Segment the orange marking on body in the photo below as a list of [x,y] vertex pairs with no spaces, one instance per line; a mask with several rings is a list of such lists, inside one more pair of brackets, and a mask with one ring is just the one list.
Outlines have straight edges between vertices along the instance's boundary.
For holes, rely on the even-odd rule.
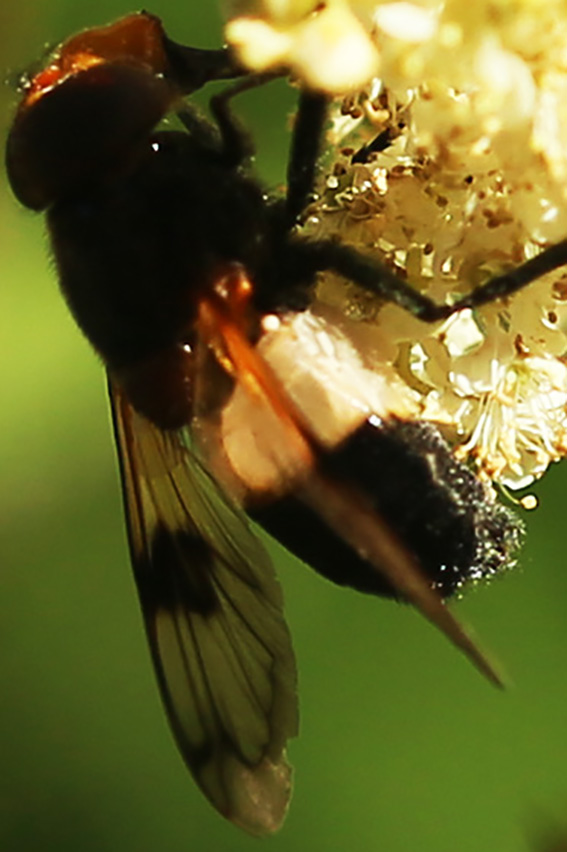
[[145,13],[138,13],[128,16],[111,25],[87,30],[67,40],[54,55],[50,65],[38,73],[33,79],[24,102],[28,107],[54,87],[69,77],[93,66],[105,63],[121,63],[144,68],[154,74],[163,74],[167,70],[168,64],[163,44],[164,36],[162,25],[158,18]]
[[200,300],[198,312],[198,325],[203,338],[212,349],[219,362],[228,373],[236,378],[251,395],[269,406],[287,431],[289,442],[295,444],[296,451],[303,457],[307,472],[313,468],[315,459],[311,441],[303,426],[292,402],[288,397],[279,380],[248,339],[246,331],[250,318],[250,300],[253,293],[253,287],[242,266],[235,264],[219,282],[214,293]]

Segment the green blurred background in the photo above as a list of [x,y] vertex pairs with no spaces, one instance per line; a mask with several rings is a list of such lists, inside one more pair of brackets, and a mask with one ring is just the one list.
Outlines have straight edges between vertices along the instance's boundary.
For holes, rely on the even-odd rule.
[[[0,852],[162,852],[247,850],[257,843],[221,820],[199,794],[179,758],[166,725],[150,665],[128,561],[101,368],[72,323],[59,296],[40,218],[20,209],[0,181],[0,472]],[[290,748],[296,772],[294,800],[283,831],[265,843],[276,852],[362,850],[461,852],[518,852],[532,848],[540,830],[562,821],[567,811],[567,579],[564,542],[566,466],[555,466],[538,489],[542,507],[528,518],[530,532],[519,570],[469,597],[457,607],[504,663],[515,684],[506,694],[495,691],[439,636],[410,610],[335,588],[280,553],[277,557],[299,664],[302,715],[301,736]],[[105,23],[133,9],[115,0],[17,0],[5,0],[0,11],[0,71],[11,77],[40,55],[44,47],[85,26]],[[261,171],[269,185],[281,183],[286,153],[285,118],[294,98],[284,85],[242,99],[242,108],[258,139]],[[202,46],[218,46],[221,19],[214,3],[156,0],[150,10],[162,17],[169,33],[179,41]],[[0,92],[3,136],[16,97],[7,85]]]

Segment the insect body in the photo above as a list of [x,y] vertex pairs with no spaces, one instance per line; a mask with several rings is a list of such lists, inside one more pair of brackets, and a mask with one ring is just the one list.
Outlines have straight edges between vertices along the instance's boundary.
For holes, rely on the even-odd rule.
[[[518,541],[519,528],[508,512],[491,503],[472,474],[455,461],[433,427],[403,420],[411,415],[390,374],[370,370],[347,323],[309,305],[315,273],[330,267],[428,320],[447,316],[453,308],[435,305],[375,262],[333,242],[303,239],[294,226],[312,190],[326,98],[303,92],[292,145],[287,197],[270,200],[246,168],[251,145],[231,116],[229,98],[259,81],[244,74],[224,51],[193,51],[170,42],[157,19],[144,13],[69,39],[28,87],[8,140],[7,169],[15,194],[26,206],[45,211],[62,290],[76,320],[107,367],[132,558],[154,662],[165,706],[181,752],[203,791],[219,811],[253,834],[275,831],[285,815],[292,783],[284,745],[298,731],[295,664],[280,593],[269,559],[247,522],[244,509],[290,549],[336,583],[412,601],[493,679],[498,677],[441,601],[469,578],[488,574],[507,564]],[[234,88],[212,100],[214,126],[186,105],[181,97],[211,79],[242,76]],[[161,118],[177,110],[182,130],[155,130]],[[492,298],[503,286],[491,282],[478,298]]]

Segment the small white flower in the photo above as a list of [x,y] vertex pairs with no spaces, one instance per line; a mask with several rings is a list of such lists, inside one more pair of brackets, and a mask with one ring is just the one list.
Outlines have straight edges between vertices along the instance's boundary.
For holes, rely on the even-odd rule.
[[[243,53],[250,48],[250,65],[280,64],[291,69],[305,84],[334,93],[357,87],[335,112],[327,140],[337,153],[305,232],[338,238],[376,257],[437,301],[452,301],[500,272],[516,266],[567,235],[567,20],[563,0],[421,0],[393,2],[331,0],[323,4],[277,0],[242,1],[227,33],[260,21],[266,30],[240,42]],[[512,298],[451,318],[447,323],[430,326],[333,275],[321,276],[316,296],[368,330],[372,345],[394,368],[418,405],[419,416],[438,422],[460,455],[477,465],[481,475],[516,489],[530,483],[567,450],[567,270],[546,276]],[[367,163],[351,165],[351,153],[388,128],[391,143]]]
[[[243,63],[256,71],[265,71],[281,67],[291,71],[310,87],[335,93],[345,92],[362,87],[377,73],[379,63],[377,50],[370,36],[345,0],[331,0],[325,4],[314,3],[280,4],[266,3],[264,8],[248,14],[239,14],[227,23],[225,31],[227,41],[235,48]],[[259,4],[251,4],[254,9]]]

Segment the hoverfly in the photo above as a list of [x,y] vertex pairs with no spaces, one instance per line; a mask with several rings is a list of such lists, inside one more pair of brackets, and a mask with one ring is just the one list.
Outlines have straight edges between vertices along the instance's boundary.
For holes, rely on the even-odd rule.
[[[252,517],[294,553],[336,583],[412,602],[447,634],[495,682],[499,677],[442,602],[470,575],[490,574],[507,563],[519,540],[519,526],[507,510],[487,501],[481,484],[452,454],[434,427],[412,419],[395,400],[394,377],[369,370],[345,322],[311,305],[314,275],[329,268],[429,322],[510,293],[566,260],[567,243],[559,244],[511,273],[492,280],[453,305],[436,305],[375,260],[337,242],[304,238],[296,225],[313,189],[328,98],[316,92],[300,91],[284,199],[268,197],[248,168],[252,144],[233,116],[229,101],[235,94],[267,80],[242,69],[227,50],[195,50],[170,41],[157,18],[143,12],[66,40],[27,86],[7,143],[7,171],[15,195],[28,208],[45,211],[62,292],[77,322],[107,368],[131,554],[156,673],[169,720],[181,752],[202,791],[222,814],[253,834],[265,834],[280,827],[291,793],[291,774],[284,748],[298,727],[295,662],[280,591],[269,558],[246,519]],[[183,99],[211,80],[238,80],[211,100],[212,123]],[[155,128],[168,113],[177,113],[180,130]]]

